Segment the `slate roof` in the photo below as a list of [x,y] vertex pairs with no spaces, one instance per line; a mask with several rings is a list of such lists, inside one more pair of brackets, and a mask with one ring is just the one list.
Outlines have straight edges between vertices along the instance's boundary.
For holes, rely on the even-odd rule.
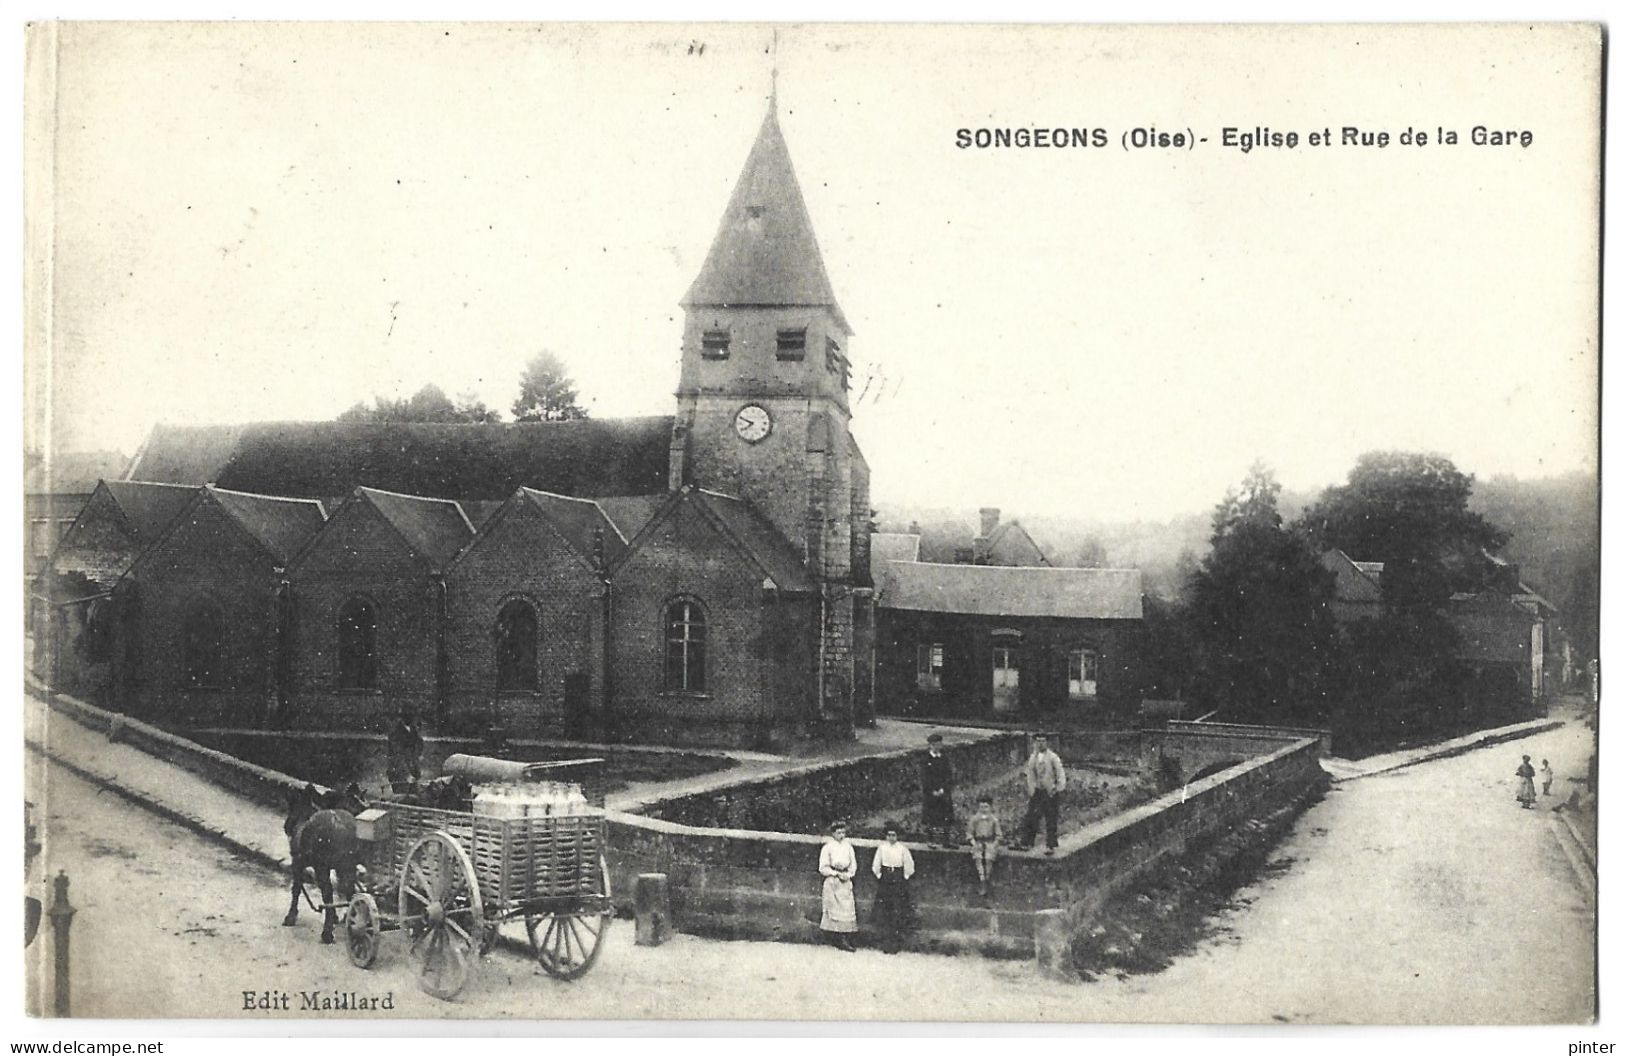
[[1363,561],[1352,561],[1353,565],[1361,572],[1380,584],[1380,579],[1385,567],[1385,562]]
[[801,554],[788,540],[747,501],[704,489],[694,489],[692,495],[718,517],[728,532],[773,579],[778,589],[788,591],[803,591],[815,589]]
[[373,424],[307,422],[191,427],[161,425],[154,428],[125,478],[185,484],[211,483],[236,491],[317,498],[349,494],[357,485],[424,497],[505,501],[520,486],[583,496],[665,493],[672,417],[653,417],[482,425],[460,424]]
[[920,535],[912,533],[896,533],[876,532],[871,534],[871,561],[876,564],[888,561],[904,561],[917,562],[920,557]]
[[100,482],[118,505],[140,544],[149,544],[182,513],[196,496],[197,487],[156,482],[121,480],[104,480]]
[[639,549],[642,541],[656,525],[673,516],[683,506],[693,506],[749,559],[757,565],[779,590],[790,592],[810,592],[816,587],[805,566],[800,552],[747,501],[686,485],[681,491],[670,494],[634,537],[618,562],[617,568]]
[[436,571],[443,570],[475,534],[473,526],[456,501],[407,495],[367,488],[357,488],[355,493],[358,499],[369,502],[401,535],[414,552],[425,559]]
[[205,491],[228,515],[245,529],[279,562],[286,564],[326,521],[325,511],[319,501],[243,493],[209,486]]
[[653,517],[668,498],[668,493],[655,495],[598,497],[595,501],[629,542]]
[[1038,555],[1038,561],[1047,567],[1050,563],[1049,558],[1027,530],[1018,521],[1010,521],[999,525],[988,539],[987,546],[989,554],[995,554],[1007,539],[1015,539],[1010,533],[1014,531],[1024,538],[1033,551]]
[[[106,534],[82,527],[85,523],[83,511],[52,554],[47,571],[60,576],[82,576],[90,585],[109,591],[133,563],[143,549],[154,541],[196,499],[198,488],[145,482],[102,480],[97,487],[104,489],[133,537],[128,545],[108,546]],[[97,509],[94,493],[85,510]]]
[[700,272],[681,302],[685,307],[705,305],[827,306],[845,332],[851,331],[833,293],[804,200],[777,117],[776,106],[768,111],[730,198],[718,230]]
[[1335,589],[1339,601],[1354,603],[1376,603],[1381,601],[1380,578],[1383,562],[1357,562],[1340,549],[1333,548],[1324,552],[1321,560],[1323,566],[1336,575]]
[[1142,619],[1141,574],[1139,570],[995,566],[889,561],[877,565],[878,604],[883,608],[976,615],[1113,619]]

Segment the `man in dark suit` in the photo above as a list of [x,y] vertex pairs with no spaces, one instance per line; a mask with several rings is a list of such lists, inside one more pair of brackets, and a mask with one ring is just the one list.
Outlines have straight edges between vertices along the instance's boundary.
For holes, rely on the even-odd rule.
[[954,776],[951,763],[942,752],[943,737],[934,733],[928,736],[928,754],[921,766],[922,810],[922,825],[933,845],[945,845],[952,842],[955,819],[952,799]]

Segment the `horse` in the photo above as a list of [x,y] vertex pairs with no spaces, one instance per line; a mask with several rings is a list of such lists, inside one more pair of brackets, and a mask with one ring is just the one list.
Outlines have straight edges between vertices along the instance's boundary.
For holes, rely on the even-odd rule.
[[321,938],[322,944],[333,944],[336,922],[333,876],[337,875],[339,895],[347,904],[355,892],[357,871],[361,856],[361,844],[356,832],[355,815],[367,807],[360,790],[353,782],[342,792],[319,793],[315,786],[307,783],[302,789],[289,791],[287,798],[288,814],[283,827],[289,839],[292,878],[290,904],[283,926],[293,926],[297,923],[300,895],[305,892],[304,879],[307,870],[311,871],[322,896],[324,923]]

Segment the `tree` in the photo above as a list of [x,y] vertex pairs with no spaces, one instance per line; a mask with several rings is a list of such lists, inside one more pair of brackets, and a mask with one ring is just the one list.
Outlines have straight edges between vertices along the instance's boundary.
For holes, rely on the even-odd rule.
[[475,424],[495,424],[501,422],[501,412],[490,407],[472,393],[463,393],[458,396],[455,407],[458,421]]
[[1297,526],[1322,549],[1337,547],[1356,560],[1383,562],[1380,578],[1383,607],[1380,617],[1345,628],[1338,689],[1344,717],[1356,739],[1383,741],[1461,724],[1473,703],[1466,698],[1467,674],[1457,659],[1461,640],[1448,612],[1452,593],[1481,591],[1503,575],[1484,555],[1505,545],[1507,534],[1468,506],[1474,480],[1442,455],[1404,452],[1371,452],[1359,457],[1345,484],[1331,487],[1302,514]]
[[555,421],[587,418],[588,413],[578,402],[578,392],[561,358],[552,352],[542,351],[528,363],[520,380],[520,394],[511,409],[516,421]]
[[395,400],[375,395],[372,407],[360,401],[337,417],[339,422],[381,424],[412,423],[492,423],[500,421],[500,415],[471,394],[461,395],[455,403],[439,386],[429,383],[408,398]]
[[1203,704],[1221,709],[1226,719],[1280,723],[1321,721],[1325,718],[1327,693],[1336,658],[1336,630],[1330,611],[1332,576],[1321,565],[1308,539],[1284,526],[1278,510],[1279,485],[1268,468],[1255,463],[1239,489],[1230,491],[1214,512],[1211,552],[1191,578],[1189,626],[1200,672],[1195,688]]

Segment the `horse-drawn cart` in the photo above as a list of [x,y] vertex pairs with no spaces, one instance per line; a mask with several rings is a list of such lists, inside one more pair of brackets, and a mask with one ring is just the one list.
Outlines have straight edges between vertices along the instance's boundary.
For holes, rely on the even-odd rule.
[[[589,971],[597,959],[613,912],[605,852],[605,825],[601,794],[569,806],[567,812],[502,817],[479,809],[461,811],[395,803],[367,811],[357,818],[357,831],[365,850],[366,884],[350,901],[345,926],[349,957],[358,967],[369,968],[378,957],[383,932],[403,931],[423,989],[445,1000],[462,991],[477,960],[491,949],[503,923],[523,921],[532,951],[543,969],[556,978],[573,981]],[[572,763],[576,776],[587,763]]]

